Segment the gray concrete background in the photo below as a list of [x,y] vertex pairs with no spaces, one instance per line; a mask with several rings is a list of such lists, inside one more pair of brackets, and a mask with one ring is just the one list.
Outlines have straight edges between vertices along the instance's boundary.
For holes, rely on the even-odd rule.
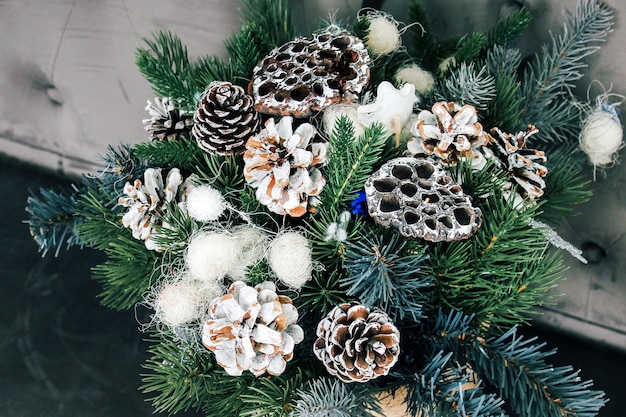
[[[141,77],[134,64],[135,48],[143,44],[141,39],[160,29],[171,30],[179,35],[193,55],[224,55],[223,40],[239,28],[238,1],[190,0],[183,2],[156,0],[0,0],[0,152],[69,176],[93,170],[98,166],[97,155],[104,153],[108,144],[135,142],[147,140],[141,120],[146,117],[145,104],[153,95],[147,82]],[[570,220],[559,229],[562,236],[578,247],[593,248],[602,255],[586,266],[569,257],[567,279],[555,292],[565,294],[538,322],[626,351],[626,246],[625,169],[623,164],[610,169],[593,183],[595,198],[580,208],[582,215]],[[427,2],[435,28],[440,34],[451,35],[489,28],[502,16],[518,6],[519,2],[512,0],[435,0]],[[601,50],[589,59],[589,72],[581,84],[583,89],[592,80],[597,79],[617,94],[626,94],[626,53],[623,48],[626,37],[626,1],[607,0],[615,12],[615,30]],[[549,39],[550,30],[557,33],[562,29],[563,14],[574,9],[577,0],[529,0],[524,2],[534,16],[534,22],[518,44],[526,55],[530,55]],[[353,18],[362,2],[353,0],[319,1],[292,0],[293,14],[304,31],[315,28],[315,17],[333,14],[340,19]],[[402,17],[406,1],[388,0],[383,8]],[[590,167],[583,173],[591,179],[592,171]]]

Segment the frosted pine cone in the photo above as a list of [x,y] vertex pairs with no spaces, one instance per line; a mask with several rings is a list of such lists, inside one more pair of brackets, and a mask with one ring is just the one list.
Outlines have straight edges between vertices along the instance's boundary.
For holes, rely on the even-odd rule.
[[194,124],[192,132],[199,146],[207,152],[225,155],[244,152],[246,141],[257,132],[260,123],[258,113],[254,110],[252,97],[245,93],[244,89],[228,82],[214,82],[209,85],[202,98],[199,106],[194,114]]
[[216,360],[230,376],[237,376],[248,370],[258,377],[266,372],[272,375],[280,375],[286,369],[286,362],[292,360],[294,347],[304,339],[303,329],[297,323],[298,313],[290,298],[277,295],[275,284],[268,282],[252,287],[240,281],[236,281],[230,287],[227,294],[214,300],[209,307],[210,318],[204,323],[202,334],[202,342],[205,347],[215,353]]
[[147,248],[151,250],[160,250],[159,246],[154,240],[154,226],[162,224],[158,217],[167,210],[167,204],[173,201],[177,198],[179,187],[182,182],[182,177],[178,169],[174,168],[169,171],[164,186],[161,169],[149,168],[144,173],[144,184],[138,178],[133,184],[126,182],[124,189],[126,196],[118,198],[118,204],[129,208],[128,212],[122,217],[122,223],[126,228],[130,228],[134,238],[144,240]]
[[318,338],[314,345],[314,353],[324,364],[329,372],[346,382],[365,382],[388,373],[398,359],[400,332],[392,323],[386,313],[379,311],[372,311],[368,308],[355,302],[342,304],[334,308],[327,317],[318,324],[317,331]]
[[442,102],[434,103],[431,111],[425,110],[419,113],[417,122],[411,130],[414,136],[408,143],[408,151],[415,155],[434,155],[440,158],[446,165],[454,165],[462,158],[481,158],[481,154],[475,150],[487,144],[489,138],[478,121],[476,110],[473,106],[460,104],[453,102]]
[[246,151],[243,156],[245,164],[244,173],[247,182],[256,189],[256,196],[258,200],[272,211],[282,215],[287,214],[293,217],[302,217],[307,211],[309,197],[318,195],[325,184],[325,180],[316,166],[325,162],[327,143],[312,142],[316,134],[316,129],[312,124],[304,123],[293,130],[291,117],[286,116],[276,125],[272,118],[267,121],[263,130],[257,135],[249,140],[246,145]]
[[143,120],[144,128],[149,134],[150,140],[155,141],[172,140],[176,140],[188,138],[192,128],[193,120],[191,116],[176,108],[174,104],[169,98],[160,98],[156,97],[154,103],[149,101],[145,109],[151,117]]
[[490,141],[488,145],[485,149],[486,156],[493,159],[506,171],[510,174],[512,178],[519,186],[517,190],[521,197],[526,198],[534,199],[542,196],[546,185],[544,179],[548,171],[544,164],[547,160],[544,152],[534,149],[525,149],[527,139],[532,135],[539,131],[534,125],[529,125],[526,131],[521,131],[514,135],[503,132],[497,128],[491,129]]

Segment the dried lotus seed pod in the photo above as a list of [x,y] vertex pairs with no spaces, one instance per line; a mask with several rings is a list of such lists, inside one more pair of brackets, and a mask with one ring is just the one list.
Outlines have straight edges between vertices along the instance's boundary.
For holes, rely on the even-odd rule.
[[480,225],[481,210],[473,207],[470,197],[464,193],[460,185],[456,184],[437,160],[426,158],[401,157],[387,162],[365,182],[366,199],[369,213],[380,225],[397,227],[403,236],[420,238],[433,242],[458,240],[470,237]]
[[354,101],[369,81],[369,56],[365,46],[361,40],[348,34],[333,35],[328,33],[322,33],[310,38],[299,37],[271,51],[254,69],[249,89],[255,100],[255,108],[258,112],[279,116],[289,115],[298,118],[307,117],[313,113],[324,109],[334,103],[348,103]]

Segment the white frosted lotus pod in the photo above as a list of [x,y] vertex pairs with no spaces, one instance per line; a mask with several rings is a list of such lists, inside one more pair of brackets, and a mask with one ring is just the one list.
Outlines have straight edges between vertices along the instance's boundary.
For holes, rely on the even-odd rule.
[[369,56],[365,46],[361,40],[345,33],[334,35],[329,33],[315,34],[312,39],[299,37],[271,51],[253,70],[253,77],[248,89],[255,98],[255,108],[258,112],[279,116],[289,115],[294,117],[303,118],[322,110],[334,103],[348,103],[354,101],[369,82]]
[[327,142],[313,142],[316,135],[316,130],[314,126],[308,123],[301,124],[294,130],[292,124],[293,119],[287,116],[282,118],[277,125],[271,118],[265,123],[265,127],[259,134],[248,140],[243,158],[245,163],[244,174],[247,183],[256,189],[256,196],[258,200],[272,211],[282,215],[286,214],[293,217],[301,217],[307,212],[309,204],[309,198],[318,195],[325,184],[325,180],[316,166],[324,163],[326,159]]
[[474,158],[480,154],[477,150],[488,143],[488,137],[478,120],[476,110],[473,106],[460,104],[453,102],[442,102],[434,103],[432,111],[424,110],[419,113],[417,123],[413,126],[411,131],[414,136],[407,144],[409,153],[418,156],[433,155],[439,158],[447,165],[453,165],[463,158]]
[[137,179],[133,183],[127,182],[124,187],[125,196],[118,199],[118,204],[128,208],[127,212],[122,216],[122,224],[127,228],[131,229],[133,237],[144,241],[147,248],[151,250],[157,250],[161,249],[154,239],[154,229],[156,225],[163,225],[158,216],[167,211],[167,204],[175,200],[179,192],[179,187],[183,181],[179,170],[175,167],[169,171],[164,185],[161,168],[148,168],[144,173],[144,181]]
[[386,163],[367,180],[364,186],[369,215],[378,223],[386,227],[395,226],[403,236],[418,238],[434,242],[443,241],[452,241],[470,237],[479,227],[481,220],[481,210],[472,206],[471,197],[463,193],[461,186],[455,183],[437,159],[428,158],[401,157],[391,160]]
[[194,124],[192,132],[199,146],[208,153],[224,155],[244,152],[246,140],[256,133],[260,124],[258,113],[253,108],[254,103],[252,97],[246,93],[242,87],[226,82],[216,81],[209,85],[201,98],[200,103],[194,114]]
[[314,353],[325,365],[329,373],[338,377],[345,382],[365,382],[387,374],[397,361],[400,350],[400,333],[386,313],[352,302],[338,305],[317,326],[317,339],[314,344]]
[[544,164],[547,160],[544,152],[534,149],[526,149],[526,142],[529,137],[538,132],[538,128],[530,124],[526,130],[513,135],[502,131],[497,127],[492,129],[489,143],[484,150],[486,157],[495,160],[496,163],[511,176],[511,180],[518,184],[517,191],[521,197],[526,198],[535,199],[542,196],[546,185],[544,178],[547,174],[548,170]]
[[283,373],[286,368],[286,363],[293,358],[294,347],[304,339],[303,329],[297,323],[298,313],[290,298],[276,294],[276,286],[270,282],[265,282],[254,287],[249,286],[240,281],[236,281],[230,287],[227,294],[214,300],[208,308],[209,318],[205,321],[202,331],[202,344],[214,353],[216,361],[229,375],[237,376],[248,370],[256,376],[266,373],[277,376]]
[[153,104],[149,99],[145,108],[151,117],[143,120],[144,128],[149,134],[151,141],[176,140],[185,139],[189,137],[193,124],[193,120],[192,116],[177,108],[170,98],[166,97],[162,98],[156,97]]

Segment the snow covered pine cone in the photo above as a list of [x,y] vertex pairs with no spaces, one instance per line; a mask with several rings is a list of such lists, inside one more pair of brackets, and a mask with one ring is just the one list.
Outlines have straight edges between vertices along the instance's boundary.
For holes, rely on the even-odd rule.
[[335,375],[345,382],[365,382],[388,373],[398,360],[400,335],[399,331],[393,324],[387,314],[381,311],[372,311],[366,306],[354,302],[338,305],[317,325],[317,339],[314,345],[314,353],[324,364],[330,374]]
[[316,135],[316,130],[314,126],[308,123],[301,124],[294,130],[292,125],[293,119],[289,116],[284,116],[276,125],[273,118],[267,121],[263,130],[247,142],[243,158],[245,163],[244,174],[246,180],[256,191],[256,196],[258,200],[272,211],[281,215],[287,214],[293,217],[302,217],[307,211],[309,197],[318,195],[326,183],[321,171],[314,166],[325,163],[326,158],[327,142],[312,142]]
[[442,101],[434,104],[431,111],[425,110],[419,113],[417,122],[411,130],[414,136],[408,143],[408,151],[415,155],[434,155],[440,158],[447,165],[455,165],[461,158],[472,157],[478,157],[482,159],[482,154],[473,151],[487,144],[489,138],[479,122],[476,109],[469,105],[461,105],[455,102],[446,102]]
[[252,97],[245,93],[244,89],[228,82],[213,82],[207,88],[201,99],[200,104],[194,114],[194,124],[192,132],[199,146],[207,152],[222,155],[244,152],[246,142],[258,129],[260,122],[258,114],[253,107],[254,103]]
[[216,361],[230,376],[237,376],[248,370],[258,377],[266,372],[272,375],[280,375],[286,369],[286,362],[292,360],[294,347],[304,339],[304,333],[301,327],[296,324],[298,313],[290,298],[276,293],[276,286],[270,281],[251,287],[241,281],[236,281],[230,287],[226,295],[213,300],[209,308],[210,318],[203,324],[202,343],[208,349],[214,352]]
[[160,98],[156,97],[154,103],[149,101],[145,109],[151,117],[143,120],[144,128],[148,133],[151,141],[175,140],[185,139],[189,137],[193,124],[193,118],[181,110],[176,108],[175,104],[168,98]]

